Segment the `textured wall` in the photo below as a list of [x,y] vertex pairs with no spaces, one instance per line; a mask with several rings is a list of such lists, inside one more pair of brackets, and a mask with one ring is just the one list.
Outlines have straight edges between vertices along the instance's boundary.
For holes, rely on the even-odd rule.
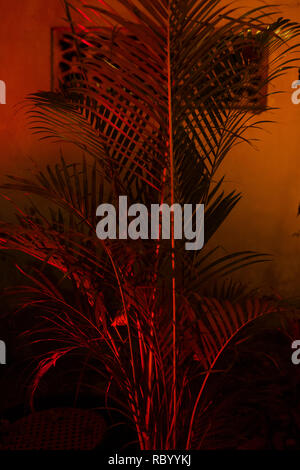
[[[243,143],[234,149],[222,168],[221,173],[225,173],[228,189],[234,187],[243,193],[244,197],[217,236],[218,242],[225,246],[227,250],[243,249],[247,248],[270,253],[274,256],[273,262],[247,269],[242,273],[242,278],[250,279],[255,283],[273,287],[289,295],[298,295],[300,284],[300,239],[291,235],[300,229],[300,217],[296,218],[300,196],[300,105],[294,105],[291,101],[291,85],[293,81],[298,79],[298,70],[292,70],[284,77],[278,79],[270,91],[281,90],[285,93],[269,98],[269,105],[281,108],[272,112],[261,114],[261,119],[276,120],[275,124],[263,125],[264,130],[254,136],[260,138],[260,142],[256,142],[257,151]],[[294,21],[300,21],[300,2],[293,1],[281,7],[283,16]],[[298,63],[300,68],[300,59]]]
[[31,167],[30,157],[39,160],[44,159],[49,152],[49,146],[37,143],[35,138],[31,136],[25,124],[24,113],[16,111],[16,105],[21,104],[26,94],[42,89],[49,89],[50,85],[50,27],[57,24],[62,24],[63,11],[59,0],[46,1],[42,0],[12,0],[8,2],[4,0],[0,0],[1,19],[0,24],[0,78],[7,83],[7,104],[0,107],[0,147],[1,151],[0,166],[0,174],[17,171],[20,169],[25,170]]

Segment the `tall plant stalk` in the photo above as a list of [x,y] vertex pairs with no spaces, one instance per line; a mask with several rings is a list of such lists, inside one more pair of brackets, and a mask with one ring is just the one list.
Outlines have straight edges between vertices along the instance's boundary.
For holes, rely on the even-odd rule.
[[[176,364],[176,292],[175,263],[175,247],[174,224],[174,211],[171,214],[171,236],[172,252],[171,256],[172,272],[172,308],[173,314],[172,318],[173,324],[172,332],[173,338],[172,344],[173,348],[173,411],[174,415],[173,420],[173,445],[176,449],[176,431],[177,399],[177,392],[176,375],[177,373]],[[169,148],[170,170],[170,184],[171,204],[172,208],[175,202],[174,197],[174,160],[173,137],[173,125],[172,121],[173,117],[172,106],[172,84],[171,61],[171,33],[170,29],[171,17],[171,11],[169,3],[168,16],[167,51],[168,69],[168,92],[169,114],[168,118],[169,124]]]

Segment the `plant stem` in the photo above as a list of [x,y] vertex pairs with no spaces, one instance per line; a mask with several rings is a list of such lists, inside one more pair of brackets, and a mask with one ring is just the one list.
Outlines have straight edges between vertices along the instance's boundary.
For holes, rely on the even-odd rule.
[[[171,233],[172,255],[171,263],[172,265],[172,310],[173,314],[172,318],[173,326],[173,334],[172,332],[173,339],[172,343],[173,351],[173,388],[172,392],[173,396],[173,444],[174,450],[176,447],[176,427],[177,417],[176,376],[176,291],[175,268],[175,253],[174,224],[174,214],[171,210]],[[167,37],[168,83],[168,93],[169,115],[169,149],[170,171],[170,181],[171,207],[174,203],[174,170],[173,133],[172,110],[172,85],[171,62],[171,31],[170,24],[171,15],[170,4],[169,6],[168,31]]]

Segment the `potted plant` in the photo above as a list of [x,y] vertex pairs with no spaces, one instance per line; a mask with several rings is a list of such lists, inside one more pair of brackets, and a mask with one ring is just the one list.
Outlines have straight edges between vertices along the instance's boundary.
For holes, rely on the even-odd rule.
[[[250,264],[267,260],[268,256],[250,251],[222,254],[213,244],[213,236],[239,201],[241,195],[235,191],[227,193],[223,188],[224,178],[217,175],[221,164],[232,148],[242,142],[251,142],[246,131],[259,128],[264,121],[262,111],[270,109],[266,103],[267,85],[292,66],[299,25],[281,18],[274,19],[273,9],[265,6],[245,12],[214,0],[191,1],[139,0],[116,0],[113,7],[107,1],[88,6],[79,0],[65,2],[69,31],[75,53],[59,90],[39,93],[29,96],[31,124],[34,132],[61,142],[71,142],[84,152],[82,163],[61,161],[27,179],[14,176],[2,189],[22,192],[47,201],[49,213],[40,209],[35,198],[27,210],[19,211],[17,223],[1,223],[1,248],[22,252],[59,271],[68,283],[69,292],[64,292],[63,283],[53,283],[44,270],[34,274],[26,268],[20,268],[30,283],[13,291],[20,295],[23,306],[35,307],[47,323],[41,332],[54,346],[40,362],[32,389],[33,393],[42,377],[64,355],[86,351],[92,365],[106,380],[106,395],[113,398],[134,423],[141,449],[198,449],[203,436],[198,436],[199,421],[207,406],[203,394],[224,350],[237,338],[241,330],[262,316],[279,311],[276,301],[259,297],[228,278],[232,272]],[[202,250],[186,251],[183,240],[175,239],[172,215],[170,240],[99,240],[96,236],[96,207],[104,202],[118,206],[119,196],[127,196],[129,204],[205,204],[205,244]]]

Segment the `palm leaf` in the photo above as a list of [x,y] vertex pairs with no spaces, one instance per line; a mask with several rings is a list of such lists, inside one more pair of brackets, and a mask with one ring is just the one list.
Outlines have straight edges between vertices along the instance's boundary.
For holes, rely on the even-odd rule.
[[[84,158],[82,165],[68,164],[64,160],[29,179],[14,178],[1,188],[32,194],[29,210],[18,211],[18,224],[1,224],[0,248],[23,252],[59,269],[72,287],[72,298],[68,300],[41,272],[37,278],[24,271],[30,285],[18,289],[24,305],[38,308],[50,329],[40,331],[65,345],[40,363],[38,375],[46,372],[60,355],[80,349],[88,349],[101,366],[95,366],[106,378],[109,390],[112,382],[120,392],[127,412],[131,414],[142,449],[168,449],[193,445],[194,420],[207,381],[223,351],[250,322],[277,309],[273,303],[243,295],[239,288],[220,286],[218,280],[242,267],[268,258],[249,250],[217,256],[217,248],[206,247],[201,253],[187,254],[172,233],[171,242],[158,240],[153,244],[112,241],[101,243],[95,237],[95,209],[103,200],[116,202],[119,195],[127,194],[132,202],[204,203],[206,207],[206,238],[209,242],[240,199],[240,193],[223,191],[224,178],[215,176],[230,149],[243,142],[251,142],[247,131],[260,128],[265,122],[257,107],[250,112],[245,101],[236,101],[258,66],[246,60],[243,50],[248,43],[259,50],[261,58],[269,57],[269,69],[265,78],[258,80],[256,91],[258,96],[265,92],[265,86],[293,66],[299,24],[277,17],[272,7],[263,6],[244,13],[214,0],[116,0],[114,4],[74,0],[64,2],[78,58],[70,68],[69,79],[55,92],[40,92],[29,97],[31,129],[42,137],[75,144],[95,162],[91,168]],[[45,215],[34,199],[42,197],[50,202],[50,212]],[[203,378],[197,394],[190,384],[194,371]],[[222,297],[218,299],[202,295],[213,284]]]

